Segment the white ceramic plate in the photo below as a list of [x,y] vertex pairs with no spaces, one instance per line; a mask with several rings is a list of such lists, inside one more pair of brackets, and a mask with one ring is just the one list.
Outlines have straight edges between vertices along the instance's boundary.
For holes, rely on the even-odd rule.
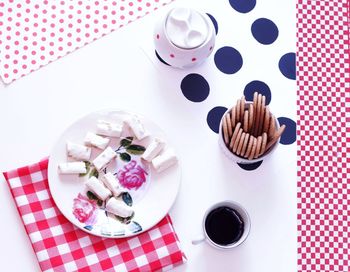
[[[142,147],[146,147],[153,137],[160,137],[166,141],[168,147],[172,147],[161,129],[150,120],[138,115],[150,136],[138,142],[135,137],[132,141],[124,141],[121,146],[121,139],[134,135],[129,131],[124,131],[121,138],[111,138],[110,146],[118,153],[117,158],[108,165],[107,170],[118,176],[121,183],[128,194],[124,194],[120,199],[129,203],[128,196],[132,198],[132,207],[135,215],[126,223],[104,210],[105,203],[98,201],[86,190],[84,182],[89,178],[89,174],[84,176],[70,174],[64,175],[58,173],[58,164],[72,160],[67,158],[66,151],[66,141],[83,144],[84,137],[88,131],[95,132],[97,120],[114,121],[120,121],[124,120],[133,113],[115,110],[106,110],[92,113],[78,120],[65,130],[55,145],[50,156],[48,170],[48,180],[51,193],[55,202],[59,209],[68,220],[81,229],[91,234],[103,237],[122,238],[132,236],[148,230],[159,222],[168,212],[175,200],[180,185],[181,173],[179,163],[170,167],[159,174],[147,163],[141,160]],[[90,162],[102,151],[93,148]],[[100,176],[105,173],[101,172]]]

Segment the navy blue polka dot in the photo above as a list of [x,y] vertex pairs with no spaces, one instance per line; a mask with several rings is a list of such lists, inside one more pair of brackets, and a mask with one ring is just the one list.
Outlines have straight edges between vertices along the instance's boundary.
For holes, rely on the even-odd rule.
[[294,53],[288,53],[284,55],[283,55],[280,60],[279,63],[279,68],[282,74],[289,79],[295,80],[296,78],[296,54]]
[[162,59],[159,55],[157,51],[155,51],[156,57],[157,57],[159,61],[168,66],[171,66],[169,64]]
[[206,13],[211,20],[213,24],[215,29],[216,35],[218,34],[218,24],[216,20],[211,14],[207,13]]
[[253,80],[255,81],[252,81],[245,86],[244,92],[244,96],[245,96],[247,101],[253,101],[253,98],[254,92],[257,92],[265,96],[266,98],[266,105],[268,105],[270,103],[271,99],[271,92],[269,86],[265,83],[261,81],[257,80]]
[[250,11],[254,8],[256,4],[256,0],[229,0],[230,4],[232,7],[232,8],[241,13],[246,13]]
[[252,23],[251,31],[255,39],[260,43],[266,45],[271,44],[277,39],[279,31],[278,30],[277,26],[271,20],[264,18],[260,18],[256,20],[255,20],[253,24]]
[[211,130],[215,132],[215,133],[219,133],[220,122],[222,117],[227,110],[227,108],[226,107],[218,106],[210,110],[207,116],[207,122]]
[[204,77],[198,74],[192,73],[184,77],[181,83],[181,88],[182,92],[187,99],[193,102],[201,102],[205,100],[208,96],[210,91],[210,88],[208,83]]
[[241,54],[234,48],[227,46],[226,46],[217,50],[214,57],[214,61],[218,69],[222,72],[226,74],[233,74],[240,70],[243,64],[243,60]]
[[280,142],[281,144],[288,145],[294,143],[296,140],[296,123],[292,120],[286,117],[281,117],[277,118],[280,125],[286,125],[286,128],[281,137]]
[[237,163],[238,166],[245,170],[250,171],[257,169],[262,164],[263,160],[253,163],[249,164]]

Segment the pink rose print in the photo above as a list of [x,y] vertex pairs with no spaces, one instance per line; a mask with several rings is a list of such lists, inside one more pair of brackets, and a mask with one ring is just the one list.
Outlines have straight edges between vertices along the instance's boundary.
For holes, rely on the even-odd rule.
[[90,226],[96,223],[97,219],[97,213],[98,209],[95,201],[91,200],[79,193],[77,198],[74,199],[73,208],[73,213],[74,215],[80,222]]
[[126,188],[129,189],[137,189],[142,186],[142,185],[146,180],[146,176],[144,176],[148,174],[146,172],[139,164],[138,166],[135,160],[131,160],[128,164],[124,166],[124,168],[118,171],[117,176],[121,185]]

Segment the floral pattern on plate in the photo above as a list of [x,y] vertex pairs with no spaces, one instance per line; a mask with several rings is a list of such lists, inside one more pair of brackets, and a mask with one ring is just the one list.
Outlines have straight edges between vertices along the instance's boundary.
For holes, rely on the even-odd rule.
[[[133,143],[134,137],[125,137],[119,141],[119,145],[115,151],[117,154],[116,161],[116,165],[108,166],[99,172],[93,166],[89,160],[85,162],[88,170],[86,174],[80,176],[85,179],[93,176],[97,177],[111,171],[118,179],[120,186],[123,188],[124,192],[116,198],[122,201],[127,205],[132,207],[134,200],[133,194],[137,200],[141,195],[145,193],[147,184],[150,180],[147,167],[141,160],[141,156],[146,149],[143,145]],[[142,227],[139,223],[132,221],[134,214],[127,218],[123,218],[110,213],[105,210],[106,203],[109,198],[104,201],[101,200],[92,192],[85,189],[85,191],[74,198],[72,211],[74,216],[80,223],[84,224],[83,228],[89,231],[97,228],[103,236],[123,236],[128,233],[136,233],[142,231]]]
[[74,201],[73,206],[73,213],[75,217],[80,221],[78,222],[84,223],[88,225],[92,225],[96,223],[97,219],[97,213],[98,209],[97,205],[95,201],[91,200],[87,197],[86,197],[79,193],[77,197],[72,201]]
[[[167,146],[172,146],[163,130],[151,120],[135,113],[121,110],[108,109],[91,113],[77,120],[64,130],[51,151],[48,169],[48,180],[51,193],[58,208],[67,219],[77,227],[90,234],[107,238],[121,238],[134,236],[151,228],[167,215],[176,198],[181,180],[181,169],[179,164],[173,166],[164,173],[159,174],[150,163],[142,158],[146,149],[155,138],[162,139],[166,142]],[[62,175],[57,171],[59,164],[65,161],[70,162],[75,160],[67,156],[67,142],[72,142],[77,144],[84,145],[84,138],[87,132],[95,133],[100,120],[115,124],[119,124],[135,116],[139,119],[149,135],[139,140],[134,135],[133,129],[129,126],[124,127],[119,137],[105,136],[110,139],[108,146],[117,154],[108,164],[106,169],[96,170],[92,162],[103,151],[92,146],[90,159],[85,162],[88,173],[80,175],[72,174]],[[118,179],[118,173],[121,180],[119,184],[122,194],[118,196],[118,201],[122,201],[129,206],[129,216],[134,210],[134,217],[124,221],[105,211],[106,203],[96,197],[91,190],[84,186],[85,182],[93,176],[100,180],[107,172]]]
[[139,166],[135,160],[131,160],[128,164],[124,166],[124,168],[118,171],[117,176],[119,181],[122,186],[128,189],[136,189],[136,190],[142,186],[142,184],[146,181],[146,177],[147,173],[140,165]]

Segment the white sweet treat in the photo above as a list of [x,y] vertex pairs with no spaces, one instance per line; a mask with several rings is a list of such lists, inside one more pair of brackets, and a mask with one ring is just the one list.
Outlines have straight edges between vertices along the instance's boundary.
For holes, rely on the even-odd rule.
[[105,200],[110,196],[112,195],[110,190],[109,190],[104,186],[102,182],[97,179],[97,178],[93,176],[86,182],[85,183],[86,187],[91,191],[100,199],[104,201]]
[[123,202],[114,198],[110,198],[106,204],[106,211],[121,217],[126,218],[132,216],[132,215],[134,212],[131,207],[130,207]]
[[73,158],[77,160],[82,160],[87,161],[90,159],[91,153],[91,148],[87,147],[83,145],[73,143],[69,141],[67,141],[66,148],[67,152],[67,156]]
[[62,174],[86,174],[87,172],[86,166],[84,162],[67,162],[65,163],[60,163],[58,166],[59,172]]
[[101,180],[108,189],[112,192],[114,196],[119,196],[123,191],[119,184],[119,183],[116,177],[112,173],[108,172],[101,178]]
[[113,123],[107,121],[101,120],[99,120],[97,124],[97,134],[110,137],[120,137],[123,130],[123,124]]
[[102,170],[112,159],[116,157],[116,153],[111,147],[107,147],[103,152],[94,159],[92,163],[98,171]]
[[124,121],[126,122],[126,123],[130,128],[138,140],[141,140],[147,136],[149,136],[148,135],[143,125],[140,120],[137,116],[134,116]]
[[178,47],[185,49],[189,49],[196,48],[203,44],[207,40],[208,34],[210,30],[209,26],[207,22],[200,13],[192,9],[186,8],[174,8],[169,14],[166,23],[165,30],[166,28],[166,33],[170,40],[174,44]]
[[89,146],[93,146],[103,150],[104,149],[107,147],[110,141],[110,139],[103,137],[100,136],[90,132],[88,132],[85,137],[84,141],[85,145]]
[[154,138],[153,140],[146,149],[143,155],[142,156],[143,159],[149,162],[153,160],[162,150],[165,145],[165,142],[162,140],[158,138]]
[[152,160],[152,164],[154,168],[157,172],[161,172],[163,171],[174,164],[177,163],[177,158],[174,153],[173,150],[169,149],[166,149],[164,153],[156,157]]

